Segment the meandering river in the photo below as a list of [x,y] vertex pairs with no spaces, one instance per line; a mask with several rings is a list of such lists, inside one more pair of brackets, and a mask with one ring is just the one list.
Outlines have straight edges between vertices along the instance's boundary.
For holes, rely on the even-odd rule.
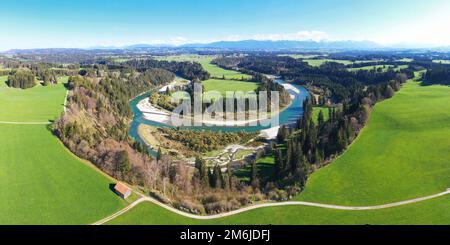
[[[309,96],[309,92],[303,86],[292,84],[285,86],[287,90],[293,97],[292,102],[290,106],[281,111],[279,115],[279,125],[289,125],[295,123],[303,114],[303,101]],[[137,106],[139,102],[149,97],[151,93],[149,92],[136,97],[130,101],[130,105],[134,114],[134,118],[132,122],[129,135],[139,142],[144,142],[138,134],[138,128],[140,124],[144,124],[159,127],[172,127],[166,124],[148,120],[144,118],[143,113],[139,110]],[[204,126],[200,127],[182,127],[185,129],[202,130],[235,132],[240,131],[253,132],[267,129],[270,127],[258,126]],[[288,84],[282,80],[274,80],[280,84]],[[153,155],[156,153],[152,150],[149,151]]]

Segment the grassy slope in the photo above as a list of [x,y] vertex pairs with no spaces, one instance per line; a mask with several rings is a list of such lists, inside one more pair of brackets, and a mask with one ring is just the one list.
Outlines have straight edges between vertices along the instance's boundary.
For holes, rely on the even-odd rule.
[[[343,156],[327,167],[320,170],[311,177],[304,193],[297,199],[335,204],[360,205],[369,205],[392,202],[428,195],[443,191],[450,186],[450,167],[448,160],[450,145],[450,95],[450,88],[441,86],[421,87],[418,82],[409,81],[393,99],[382,102],[377,105],[369,123],[358,139]],[[450,197],[446,196],[432,200],[389,209],[369,211],[341,211],[307,207],[281,207],[260,209],[217,220],[199,221],[178,216],[151,204],[145,203],[112,221],[111,224],[253,224],[448,224],[450,220]]]
[[433,60],[434,63],[446,64],[450,64],[450,60]]
[[304,59],[304,61],[308,63],[311,66],[315,66],[317,67],[325,63],[326,62],[335,62],[340,63],[344,65],[349,65],[355,63],[364,63],[373,62],[369,60],[362,60],[353,62],[353,61],[348,60],[344,60],[326,59]]
[[300,195],[299,199],[304,200],[338,204],[361,205],[370,205],[398,201],[432,194],[443,191],[450,186],[450,165],[448,161],[450,154],[450,88],[442,86],[421,87],[418,82],[408,82],[394,98],[378,104],[367,127],[363,131],[360,136],[344,155],[329,166],[318,172],[311,177],[304,192]]
[[[94,222],[124,207],[126,203],[109,190],[109,185],[112,181],[70,153],[48,129],[46,125],[12,125],[0,124],[0,185],[3,189],[0,193],[0,224],[86,224]],[[30,90],[10,89],[1,85],[0,89],[1,93],[0,100],[10,106],[1,105],[0,121],[10,120],[21,121],[47,121],[54,118],[62,112],[62,105],[66,91],[62,85],[43,87],[39,86]]]
[[31,122],[43,122],[56,119],[62,111],[62,107],[66,91],[62,83],[55,86],[49,86],[45,87],[39,85],[33,88],[24,90],[18,89],[8,88],[5,84],[7,77],[3,75],[0,79],[0,121]]

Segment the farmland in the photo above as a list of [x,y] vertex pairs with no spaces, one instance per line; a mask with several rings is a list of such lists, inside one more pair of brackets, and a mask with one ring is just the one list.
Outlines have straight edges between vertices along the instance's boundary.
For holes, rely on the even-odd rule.
[[[89,163],[78,158],[68,151],[51,132],[48,125],[0,124],[0,184],[7,187],[0,194],[1,201],[0,206],[2,213],[0,217],[0,224],[89,224],[114,212],[127,205],[109,189],[109,185],[114,182],[96,169]],[[29,122],[47,122],[56,118],[62,113],[66,90],[62,84],[45,87],[39,85],[34,88],[25,90],[7,88],[2,81],[0,88],[0,121]]]
[[[63,104],[66,91],[62,83],[52,86],[45,87],[40,85],[30,89],[24,90],[8,88],[5,83],[7,76],[2,76],[0,79],[0,121],[29,122],[44,122],[56,119],[62,111],[62,104]],[[60,81],[67,80],[67,78],[65,78]]]
[[348,65],[356,63],[361,63],[374,62],[370,60],[360,61],[341,60],[333,59],[304,59],[304,61],[308,63],[311,67],[312,66],[318,67],[327,62],[334,62],[339,63],[344,65]]
[[450,60],[433,60],[434,63],[446,64],[450,64]]
[[392,68],[393,69],[396,71],[407,68],[407,65],[403,65],[396,67],[395,67],[392,65],[376,65],[374,66],[366,66],[358,68],[350,68],[347,70],[351,71],[368,70],[379,70],[379,69],[384,72]]

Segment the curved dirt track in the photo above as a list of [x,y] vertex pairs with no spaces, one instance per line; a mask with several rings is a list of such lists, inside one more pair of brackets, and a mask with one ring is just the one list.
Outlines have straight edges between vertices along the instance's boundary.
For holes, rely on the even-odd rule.
[[257,204],[232,211],[220,214],[204,216],[192,214],[184,212],[162,203],[152,198],[141,195],[141,198],[132,203],[128,206],[112,215],[92,224],[94,225],[101,225],[106,223],[128,211],[140,203],[145,202],[150,202],[155,204],[177,214],[193,219],[204,220],[214,219],[221,218],[264,207],[293,206],[305,206],[339,210],[354,211],[374,210],[385,209],[404,205],[416,203],[432,199],[450,194],[450,188],[443,192],[428,196],[397,202],[380,205],[370,206],[346,206],[327,204],[308,202],[298,201],[278,202]]

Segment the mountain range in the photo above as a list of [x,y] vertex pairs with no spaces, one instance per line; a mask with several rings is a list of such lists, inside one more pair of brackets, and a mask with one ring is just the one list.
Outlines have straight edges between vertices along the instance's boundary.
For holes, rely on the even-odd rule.
[[[414,47],[401,45],[384,46],[371,41],[316,41],[308,40],[304,41],[282,40],[275,41],[265,40],[242,40],[240,41],[220,41],[208,43],[193,43],[180,45],[162,44],[136,44],[124,46],[96,46],[84,49],[58,48],[21,50],[19,49],[7,51],[6,53],[32,53],[36,52],[40,53],[46,51],[51,53],[72,50],[72,52],[80,52],[93,50],[106,51],[139,51],[165,49],[197,49],[220,50],[243,51],[329,51],[344,51],[361,50],[368,51],[372,50],[393,49],[397,50],[404,49],[414,49]],[[440,49],[448,50],[450,47],[441,47]]]

